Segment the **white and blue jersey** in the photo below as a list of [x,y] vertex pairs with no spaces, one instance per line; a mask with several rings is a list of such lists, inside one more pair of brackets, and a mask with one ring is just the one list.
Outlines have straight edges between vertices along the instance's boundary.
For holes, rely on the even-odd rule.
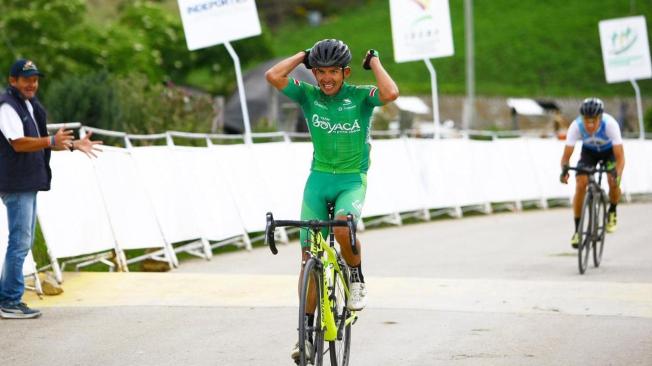
[[577,141],[582,141],[582,148],[597,152],[602,152],[610,150],[615,145],[619,145],[623,144],[619,125],[616,120],[609,114],[603,112],[600,124],[595,133],[589,134],[585,128],[582,116],[578,116],[569,126],[566,138],[566,146],[574,146]]

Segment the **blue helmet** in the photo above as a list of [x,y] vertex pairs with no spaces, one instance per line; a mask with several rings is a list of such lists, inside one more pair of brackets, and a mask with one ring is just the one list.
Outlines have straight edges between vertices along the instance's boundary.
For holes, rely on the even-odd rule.
[[588,98],[584,100],[580,108],[580,115],[587,117],[594,117],[598,116],[603,113],[604,109],[604,103],[599,99],[594,97],[592,98]]

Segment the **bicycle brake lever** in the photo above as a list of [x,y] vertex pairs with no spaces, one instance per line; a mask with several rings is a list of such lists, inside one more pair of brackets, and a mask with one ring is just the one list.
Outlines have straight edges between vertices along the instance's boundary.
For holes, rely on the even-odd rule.
[[273,216],[271,212],[266,213],[266,219],[265,240],[265,244],[268,245],[272,253],[275,255],[279,252],[278,251],[275,245],[275,241],[274,234],[275,228]]
[[354,255],[358,255],[358,251],[356,245],[355,225],[352,214],[348,214],[347,217],[347,225],[349,229],[349,237],[352,248],[352,251]]

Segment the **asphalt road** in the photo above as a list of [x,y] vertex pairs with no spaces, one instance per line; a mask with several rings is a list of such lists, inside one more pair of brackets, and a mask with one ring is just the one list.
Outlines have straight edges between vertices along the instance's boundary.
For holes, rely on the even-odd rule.
[[[353,329],[352,366],[409,365],[652,365],[652,230],[650,222],[652,203],[619,205],[619,230],[608,236],[601,268],[590,267],[585,275],[578,275],[576,254],[569,244],[572,228],[570,208],[507,213],[443,220],[367,231],[359,235],[363,243],[364,270],[369,290],[369,304]],[[288,353],[296,337],[296,276],[299,264],[299,246],[295,243],[281,246],[277,257],[264,248],[216,256],[210,262],[201,260],[183,261],[179,269],[165,274],[65,274],[64,295],[38,300],[32,295],[25,297],[30,305],[41,308],[44,314],[38,321],[0,321],[0,348],[4,365],[293,365]]]

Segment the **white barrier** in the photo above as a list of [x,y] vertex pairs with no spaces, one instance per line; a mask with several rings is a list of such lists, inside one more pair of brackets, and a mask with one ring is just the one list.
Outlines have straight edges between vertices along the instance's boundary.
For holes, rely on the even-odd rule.
[[[561,170],[561,158],[564,147],[564,142],[556,140],[536,139],[529,139],[527,142],[528,148],[534,167],[537,179],[541,187],[543,199],[558,199],[569,200],[572,196],[574,192],[575,180],[569,178],[568,185],[564,185],[559,182],[559,177]],[[575,165],[578,159],[580,149],[576,148],[571,159],[571,165]]]
[[175,260],[173,253],[168,252],[168,245],[165,241],[151,201],[140,177],[134,161],[126,149],[105,146],[103,150],[101,159],[92,160],[105,207],[117,245],[122,250],[150,248],[163,250],[168,261],[172,266]]
[[419,154],[418,158],[426,193],[426,203],[428,208],[442,208],[481,205],[488,202],[483,185],[483,179],[477,180],[472,170],[474,155],[479,151],[472,151],[469,141],[461,139],[454,140],[415,140],[411,142],[416,145]]
[[650,163],[652,155],[652,145],[648,141],[632,140],[628,140],[624,146],[626,159],[625,168],[622,179],[622,187],[625,192],[629,194],[643,192],[652,192],[652,166]]
[[[252,145],[216,145],[211,147],[218,155],[219,166],[217,168],[228,183],[229,189],[232,194],[236,203],[244,226],[247,232],[263,231],[265,227],[265,214],[273,207],[271,197],[272,193],[263,176],[258,169],[258,164],[254,156]],[[287,181],[292,178],[286,177]]]
[[162,230],[164,238],[171,243],[200,239],[202,235],[202,229],[199,223],[199,215],[197,211],[197,192],[194,185],[196,179],[191,171],[171,148],[166,146],[153,146],[151,147],[136,147],[131,149],[131,155],[135,161],[138,173],[138,178],[146,189],[154,208],[155,213]]
[[[111,250],[146,248],[171,249],[170,243],[201,239],[217,241],[242,237],[247,244],[247,233],[263,231],[265,224],[265,213],[272,210],[277,218],[299,218],[304,184],[309,173],[312,150],[311,143],[279,143],[212,145],[206,148],[167,146],[141,147],[129,149],[108,148],[97,160],[90,160],[80,153],[57,152],[53,154],[52,167],[54,174],[52,191],[39,194],[39,219],[53,259]],[[549,139],[521,138],[487,141],[460,139],[431,140],[403,138],[373,141],[366,202],[362,218],[387,215],[400,218],[400,214],[440,209],[470,207],[478,206],[490,213],[492,203],[513,203],[517,209],[523,201],[534,201],[544,208],[550,199],[570,200],[574,192],[574,178],[565,186],[558,182],[563,142]],[[652,193],[652,148],[652,142],[625,140],[627,161],[622,188],[626,194]],[[578,146],[570,163],[575,164],[579,156]]]
[[[527,139],[515,138],[517,139],[501,139],[491,142],[489,148],[494,148],[496,154],[493,161],[492,176],[497,174],[503,179],[501,192],[494,192],[497,198],[496,201],[506,201],[515,200],[519,202],[528,201],[537,201],[541,202],[544,198],[541,187],[537,179],[537,173],[533,158],[528,152]],[[540,206],[546,206],[542,202]],[[490,194],[491,198],[495,195]]]
[[370,167],[367,177],[368,182],[366,200],[362,213],[363,217],[394,214],[401,212],[414,211],[426,208],[423,199],[423,187],[420,181],[417,167],[413,165],[406,143],[406,139],[393,139],[391,140],[381,140],[373,141],[370,157]]
[[194,202],[199,226],[203,237],[215,241],[219,241],[246,234],[237,206],[232,196],[225,178],[218,168],[219,164],[218,157],[213,151],[205,148],[191,148],[177,147],[174,152],[180,161],[188,170],[191,175],[187,177],[188,182],[194,192]]
[[[251,146],[251,156],[254,160],[255,171],[253,171],[252,179],[256,179],[259,183],[266,186],[265,190],[269,196],[270,206],[265,210],[273,212],[276,217],[299,218],[304,186],[309,173],[312,148],[309,143],[300,143],[276,142],[255,144]],[[307,154],[309,159],[303,159],[303,154]]]
[[54,152],[50,164],[53,172],[52,187],[51,191],[41,192],[37,195],[38,202],[37,207],[38,218],[43,235],[48,247],[49,255],[58,281],[63,281],[58,268],[57,259],[67,257],[118,250],[112,231],[112,227],[107,214],[92,163],[82,152]]
[[293,162],[288,172],[290,179],[289,178],[292,195],[287,198],[289,199],[288,204],[291,204],[295,211],[295,216],[288,216],[299,218],[302,206],[304,189],[306,183],[309,175],[314,151],[313,148],[312,143],[308,142],[291,143],[291,153],[293,157]]

